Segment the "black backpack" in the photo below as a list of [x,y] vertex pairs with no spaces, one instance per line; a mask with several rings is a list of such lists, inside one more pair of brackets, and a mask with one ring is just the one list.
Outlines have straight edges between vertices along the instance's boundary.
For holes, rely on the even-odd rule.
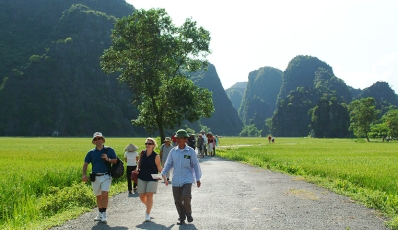
[[[117,158],[117,163],[112,165],[108,162],[106,162],[106,164],[109,170],[110,174],[112,178],[119,178],[123,176],[124,172],[124,164],[122,160],[118,157]],[[106,147],[105,149],[105,153],[107,154],[109,147]]]

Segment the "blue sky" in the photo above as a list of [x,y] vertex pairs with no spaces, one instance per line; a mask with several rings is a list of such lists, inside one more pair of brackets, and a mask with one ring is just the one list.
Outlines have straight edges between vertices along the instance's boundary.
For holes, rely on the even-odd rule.
[[388,82],[395,92],[398,93],[398,1],[378,0],[285,0],[271,1],[249,0],[243,1],[233,0],[229,1],[205,0],[198,1],[168,0],[126,0],[137,9],[164,8],[177,26],[181,25],[187,18],[191,18],[211,33],[210,47],[213,53],[208,56],[208,59],[215,67],[225,90],[237,82],[247,81],[249,72],[253,71],[265,66],[271,66],[284,71],[291,59],[298,55],[308,55],[316,57],[330,65],[333,69],[335,75],[343,80],[350,86],[363,89],[378,81]]

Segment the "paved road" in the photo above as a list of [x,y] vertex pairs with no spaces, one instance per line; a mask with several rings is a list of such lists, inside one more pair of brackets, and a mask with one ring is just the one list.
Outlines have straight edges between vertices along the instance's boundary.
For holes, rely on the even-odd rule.
[[178,217],[172,198],[171,186],[166,187],[163,182],[159,182],[158,192],[154,197],[154,205],[151,215],[153,217],[152,222],[144,222],[145,207],[140,201],[137,194],[128,198],[127,192],[111,198],[110,204],[107,212],[108,216],[108,224],[94,222],[93,219],[97,213],[97,209],[54,229],[116,229],[120,230],[131,229],[264,229],[281,229],[285,230],[310,229],[352,229],[387,229],[382,219],[376,216],[376,212],[361,205],[355,203],[349,198],[332,193],[324,189],[297,179],[291,176],[278,173],[215,157],[200,159],[203,173],[201,188],[194,186],[192,190],[193,194],[192,202],[194,222],[183,226],[175,225]]

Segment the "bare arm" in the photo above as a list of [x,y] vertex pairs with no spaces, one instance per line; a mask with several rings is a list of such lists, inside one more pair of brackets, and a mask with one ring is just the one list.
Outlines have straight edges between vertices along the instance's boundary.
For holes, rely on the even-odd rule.
[[160,158],[161,159],[163,155],[163,151],[161,150],[159,154]]
[[[158,172],[162,172],[162,168],[160,162],[160,158],[158,154],[155,159],[155,163],[157,167],[158,171]],[[168,182],[166,178],[166,176],[162,176],[164,181],[165,185],[168,186]]]
[[158,154],[155,159],[155,163],[157,167],[158,171],[158,172],[162,172],[162,166],[161,168],[160,158]]
[[84,162],[82,170],[82,180],[83,182],[87,182],[87,178],[86,173],[88,167],[88,163]]

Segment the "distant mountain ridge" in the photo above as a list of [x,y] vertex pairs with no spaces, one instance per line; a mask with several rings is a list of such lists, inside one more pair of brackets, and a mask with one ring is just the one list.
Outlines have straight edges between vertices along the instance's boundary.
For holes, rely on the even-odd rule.
[[[398,98],[396,94],[386,82],[377,82],[365,90],[355,89],[347,85],[344,81],[335,76],[331,66],[315,57],[304,55],[298,55],[291,60],[286,70],[278,72],[281,83],[277,82],[270,84],[267,80],[266,70],[272,69],[272,67],[264,67],[249,73],[247,86],[238,111],[241,119],[245,125],[254,124],[258,130],[262,130],[262,135],[264,136],[270,133],[277,136],[285,136],[289,137],[313,135],[324,137],[346,137],[352,135],[348,130],[349,124],[349,117],[346,105],[353,100],[368,97],[375,97],[377,104],[377,109],[382,111],[380,117],[392,106],[397,106]],[[278,97],[275,103],[276,107],[270,109],[270,102],[274,100],[273,97]],[[230,101],[233,100],[231,92],[237,92],[232,88],[228,89]],[[273,99],[265,103],[265,98]],[[275,88],[269,88],[271,84]]]
[[[0,136],[90,136],[95,131],[101,131],[110,136],[149,136],[142,128],[131,126],[131,120],[137,117],[139,112],[131,102],[132,94],[124,83],[117,81],[117,74],[111,75],[104,74],[99,64],[99,56],[111,45],[110,34],[116,19],[134,13],[135,8],[122,0],[38,0],[34,1],[14,0],[2,0],[0,4],[0,100]],[[353,100],[368,97],[374,97],[381,114],[398,105],[397,95],[386,82],[377,82],[363,90],[353,88],[334,75],[332,67],[316,57],[305,55],[298,55],[291,60],[284,71],[271,67],[262,67],[248,73],[248,82],[239,82],[224,91],[214,65],[210,65],[208,70],[192,74],[191,78],[196,85],[209,89],[212,93],[215,111],[211,118],[202,119],[192,124],[186,122],[175,129],[189,127],[197,131],[204,125],[214,133],[221,135],[238,135],[244,125],[254,124],[265,135],[271,133],[276,136],[306,136],[313,132],[315,137],[346,137],[352,135],[347,129],[347,115],[346,105]],[[167,130],[166,134],[170,135],[176,130]]]

